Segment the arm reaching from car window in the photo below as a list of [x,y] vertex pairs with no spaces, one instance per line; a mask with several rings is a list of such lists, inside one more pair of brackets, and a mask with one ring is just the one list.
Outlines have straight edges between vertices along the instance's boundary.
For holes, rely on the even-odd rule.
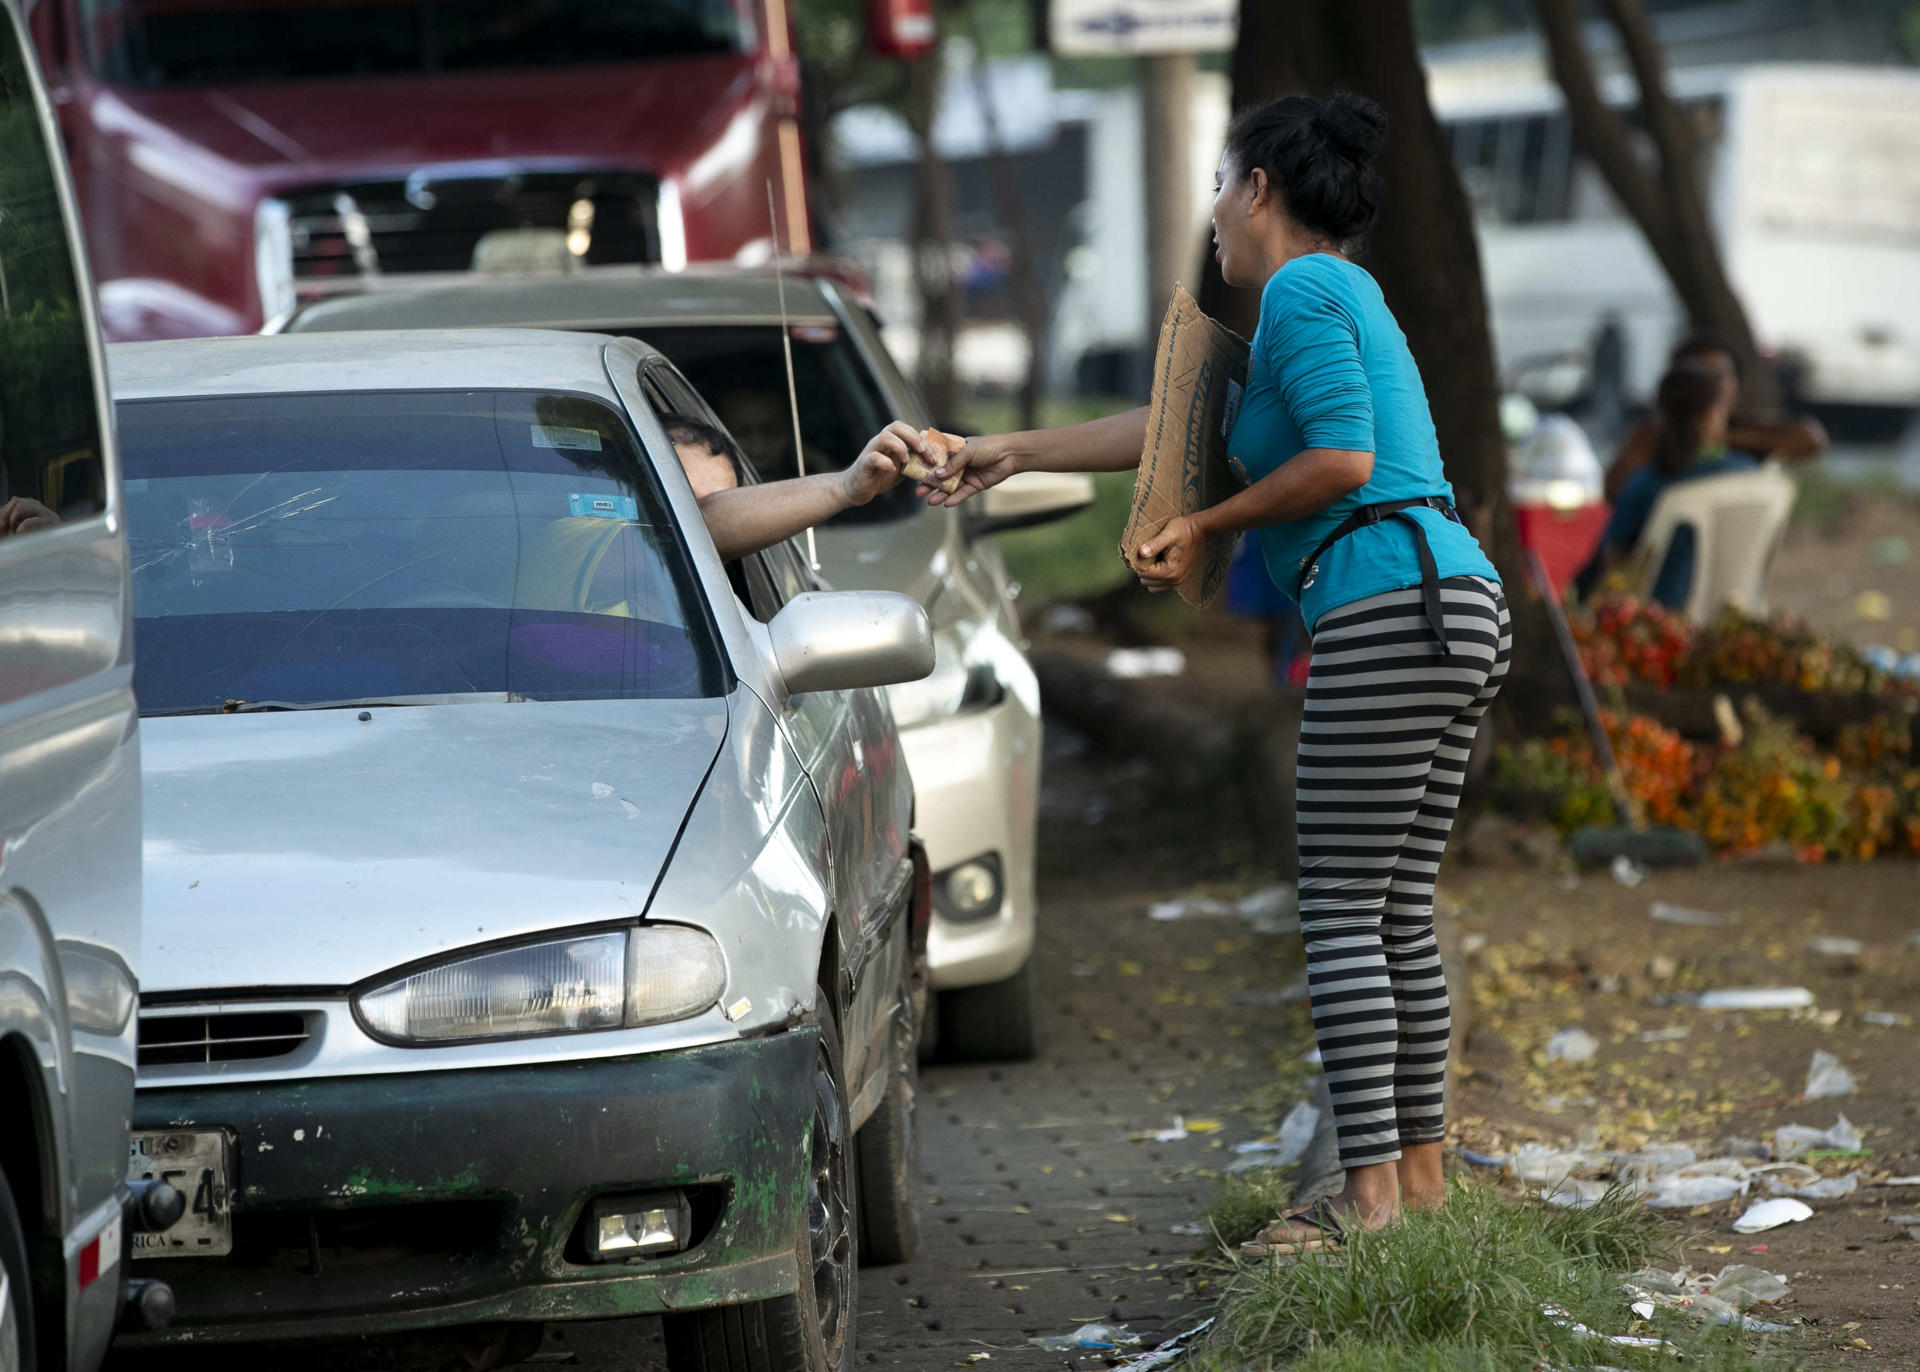
[[797,535],[853,507],[863,505],[898,484],[910,459],[931,462],[944,455],[907,422],[897,421],[875,436],[846,470],[715,491],[700,498],[701,513],[723,561],[742,557]]
[[1087,472],[1127,470],[1138,466],[1146,441],[1147,407],[1142,407],[1072,426],[971,438],[963,448],[933,468],[936,479],[960,478],[958,488],[949,493],[937,485],[922,483],[916,491],[932,505],[957,505],[1021,471]]

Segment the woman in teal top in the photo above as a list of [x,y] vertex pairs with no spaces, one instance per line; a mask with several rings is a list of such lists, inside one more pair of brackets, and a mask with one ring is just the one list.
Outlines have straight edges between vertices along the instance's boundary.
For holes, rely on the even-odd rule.
[[[1432,891],[1479,721],[1505,676],[1512,643],[1497,573],[1454,513],[1420,374],[1373,278],[1348,255],[1376,218],[1381,190],[1375,159],[1386,135],[1384,114],[1370,100],[1343,94],[1326,101],[1291,96],[1240,116],[1229,133],[1212,214],[1217,257],[1227,282],[1263,292],[1246,393],[1229,444],[1245,488],[1216,506],[1173,520],[1142,545],[1143,581],[1156,591],[1176,587],[1199,566],[1207,541],[1256,530],[1273,581],[1300,601],[1314,637],[1296,774],[1301,916],[1314,1023],[1332,1103],[1346,1185],[1332,1200],[1277,1219],[1255,1251],[1308,1249],[1443,1199],[1441,1154],[1450,1012],[1432,929]],[[975,438],[941,472],[963,476],[953,496],[922,487],[932,504],[957,503],[1021,470],[1120,470],[1138,465],[1145,443],[1145,409],[1069,428]]]

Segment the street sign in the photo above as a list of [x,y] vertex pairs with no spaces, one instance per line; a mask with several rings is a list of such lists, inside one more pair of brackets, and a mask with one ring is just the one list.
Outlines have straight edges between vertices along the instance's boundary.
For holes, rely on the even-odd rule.
[[1060,56],[1105,56],[1230,50],[1237,34],[1238,0],[1050,0],[1049,33],[1051,51]]

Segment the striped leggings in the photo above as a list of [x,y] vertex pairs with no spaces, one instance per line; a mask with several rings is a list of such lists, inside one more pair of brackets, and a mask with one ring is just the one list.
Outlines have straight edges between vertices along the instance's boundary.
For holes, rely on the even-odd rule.
[[1327,611],[1315,625],[1296,777],[1300,863],[1300,909],[1313,1022],[1334,1112],[1340,1160],[1345,1168],[1395,1161],[1403,1145],[1442,1139],[1451,1012],[1433,927],[1433,895],[1438,868],[1460,798],[1473,737],[1508,670],[1512,645],[1509,615],[1500,587],[1478,578],[1458,577],[1440,583],[1451,658],[1444,655],[1430,630],[1417,586],[1376,596]]

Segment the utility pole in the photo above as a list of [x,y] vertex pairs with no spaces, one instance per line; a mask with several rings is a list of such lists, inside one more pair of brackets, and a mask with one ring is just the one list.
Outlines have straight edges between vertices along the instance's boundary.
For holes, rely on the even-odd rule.
[[1138,58],[1141,68],[1144,181],[1146,201],[1148,314],[1150,338],[1156,336],[1175,284],[1191,276],[1195,267],[1190,124],[1196,61],[1193,52],[1149,53]]

